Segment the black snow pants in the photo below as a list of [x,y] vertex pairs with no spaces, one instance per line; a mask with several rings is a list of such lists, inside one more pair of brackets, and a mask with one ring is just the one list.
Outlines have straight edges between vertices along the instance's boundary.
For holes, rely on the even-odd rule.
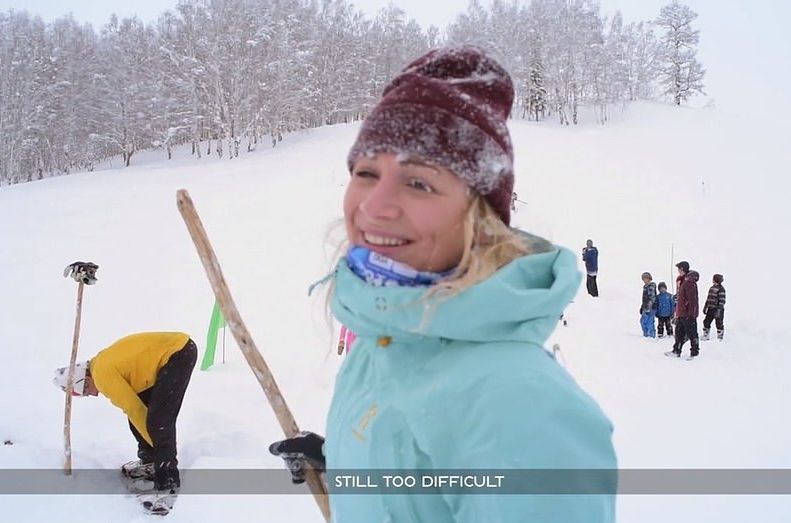
[[658,335],[663,336],[666,327],[668,337],[673,335],[672,316],[667,317],[657,317],[658,322],[657,327]]
[[153,442],[153,448],[130,422],[129,426],[138,443],[138,457],[145,463],[154,463],[154,483],[157,490],[180,487],[180,479],[177,466],[176,429],[176,422],[189,381],[197,359],[197,348],[191,338],[184,347],[171,355],[168,361],[158,372],[153,386],[137,394],[148,409],[146,428]]
[[697,329],[697,319],[693,317],[689,318],[678,318],[676,322],[675,337],[675,342],[673,346],[673,351],[677,353],[681,353],[684,344],[687,338],[691,343],[691,353],[696,356],[699,352],[699,339]]
[[598,293],[597,280],[596,282],[597,275],[587,274],[586,283],[587,292],[594,297],[598,297],[599,291]]
[[718,309],[708,309],[703,322],[703,326],[705,330],[709,330],[713,320],[715,323],[716,327],[718,331],[724,331],[724,310]]

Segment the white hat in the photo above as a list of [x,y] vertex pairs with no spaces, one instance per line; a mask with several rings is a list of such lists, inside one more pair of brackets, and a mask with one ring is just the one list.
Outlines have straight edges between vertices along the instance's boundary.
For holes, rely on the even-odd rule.
[[[71,394],[74,396],[84,396],[86,376],[89,366],[89,361],[79,362],[75,364],[73,389]],[[53,383],[65,392],[68,378],[68,367],[57,368],[55,372],[55,376],[53,379]]]

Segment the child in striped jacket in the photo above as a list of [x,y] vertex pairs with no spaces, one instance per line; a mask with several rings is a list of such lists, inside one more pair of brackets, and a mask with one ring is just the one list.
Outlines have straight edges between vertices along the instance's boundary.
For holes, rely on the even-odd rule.
[[724,334],[724,307],[726,299],[725,288],[721,285],[724,280],[723,275],[716,273],[713,277],[713,284],[709,290],[703,311],[705,315],[703,322],[703,334],[701,339],[705,341],[709,340],[712,321],[716,321],[717,335],[717,339],[722,342]]

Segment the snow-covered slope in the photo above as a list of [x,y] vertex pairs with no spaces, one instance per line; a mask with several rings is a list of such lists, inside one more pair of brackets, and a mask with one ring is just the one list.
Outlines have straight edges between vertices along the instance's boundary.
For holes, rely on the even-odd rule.
[[[552,341],[560,343],[567,367],[613,419],[620,466],[627,468],[791,468],[791,422],[785,413],[791,388],[786,377],[791,367],[785,269],[791,253],[785,234],[791,217],[786,201],[791,185],[787,172],[791,159],[780,126],[708,110],[638,104],[615,112],[610,124],[563,128],[551,123],[510,122],[516,150],[519,205],[513,224],[578,250],[592,237],[600,250],[599,299],[588,298],[583,286]],[[83,360],[124,334],[142,330],[183,330],[191,333],[202,350],[214,297],[175,204],[176,189],[188,188],[203,220],[240,311],[302,428],[322,432],[339,358],[322,296],[307,298],[307,287],[330,270],[346,178],[345,157],[358,126],[340,125],[288,136],[281,145],[231,160],[206,157],[197,161],[182,149],[170,163],[154,152],[140,155],[135,166],[74,175],[0,189],[0,330],[3,334],[3,377],[0,381],[0,439],[14,442],[0,447],[0,486],[13,480],[11,469],[58,469],[62,460],[63,394],[50,384],[53,368],[68,363],[77,286],[60,275],[65,265],[79,259],[99,263],[99,283],[85,291],[80,351]],[[273,468],[281,465],[265,448],[281,434],[263,394],[228,331],[225,360],[207,372],[195,371],[179,420],[179,456],[182,468]],[[671,251],[701,273],[700,294],[703,299],[714,272],[724,273],[728,297],[725,342],[704,342],[700,359],[691,363],[663,357],[671,341],[641,339],[637,313],[644,270],[672,286]],[[662,496],[621,496],[618,502],[619,522],[787,521],[791,511],[790,497]],[[71,427],[76,468],[114,468],[134,457],[135,448],[122,413],[103,398],[76,400]],[[167,521],[322,521],[310,496],[184,496]],[[122,496],[27,496],[0,496],[0,519],[11,522],[48,520],[58,512],[62,521],[97,523],[145,520],[135,502]]]

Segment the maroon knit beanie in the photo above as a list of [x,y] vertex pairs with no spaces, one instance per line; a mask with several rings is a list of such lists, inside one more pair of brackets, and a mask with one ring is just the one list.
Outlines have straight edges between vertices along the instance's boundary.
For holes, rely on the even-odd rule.
[[428,162],[450,169],[488,202],[505,224],[509,225],[511,200],[514,182],[513,151],[506,121],[511,110],[514,94],[512,80],[504,68],[477,47],[461,46],[434,50],[412,62],[390,82],[383,92],[383,97],[364,122],[347,158],[350,172],[359,156],[385,152],[418,157]]

